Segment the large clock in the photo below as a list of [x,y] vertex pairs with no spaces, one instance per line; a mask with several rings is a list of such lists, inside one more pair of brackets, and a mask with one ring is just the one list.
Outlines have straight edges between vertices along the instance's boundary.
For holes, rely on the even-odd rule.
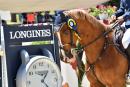
[[16,82],[16,87],[62,87],[62,79],[60,71],[58,66],[57,65],[52,59],[45,56],[38,56],[38,55],[31,58],[30,57],[26,51],[24,49],[21,55],[22,59],[22,63],[17,73]]

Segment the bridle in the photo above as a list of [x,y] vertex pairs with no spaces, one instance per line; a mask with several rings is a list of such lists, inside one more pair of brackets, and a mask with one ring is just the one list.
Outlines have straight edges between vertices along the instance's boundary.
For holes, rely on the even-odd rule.
[[77,30],[70,29],[70,43],[63,44],[60,46],[62,50],[65,46],[71,45],[70,46],[74,48],[74,46],[76,51],[77,49],[77,52],[81,52],[86,48],[87,48],[92,44],[94,43],[102,37],[104,37],[105,41],[104,45],[101,51],[96,59],[97,60],[93,63],[90,63],[88,59],[87,61],[90,65],[94,65],[97,61],[101,60],[101,56],[106,48],[110,45],[116,45],[114,43],[110,43],[107,38],[109,37],[107,35],[111,32],[112,32],[114,28],[118,25],[118,22],[115,22],[113,26],[109,29],[108,28],[106,32],[104,29],[103,33],[102,33],[96,37],[96,38],[84,45],[79,48],[75,45],[73,35],[74,37],[74,32],[78,39],[80,36],[80,35]]
[[70,29],[69,28],[70,34],[70,42],[69,43],[61,44],[60,45],[61,50],[62,49],[66,46],[70,45],[72,47],[76,47],[75,43],[74,42],[73,36],[74,36],[75,31],[74,31]]
[[108,43],[107,36],[110,32],[112,32],[115,27],[119,25],[118,21],[117,23],[116,21],[110,29],[107,29],[107,31],[104,30],[103,33],[102,33],[99,35],[94,39],[88,43],[79,48],[77,48],[77,47],[74,42],[73,35],[74,37],[74,32],[79,41],[80,35],[81,34],[77,33],[79,32],[72,29],[68,29],[70,30],[70,43],[62,44],[61,47],[60,45],[61,49],[66,46],[69,45],[72,47],[76,47],[75,49],[79,51],[81,51],[88,47],[92,44],[94,43],[102,37],[106,38],[104,39],[106,40],[103,48],[106,48],[106,44],[109,44],[111,43]]
[[73,36],[76,35],[78,39],[80,39],[80,35],[77,30],[77,24],[73,18],[69,16],[65,16],[64,14],[64,17],[62,13],[63,21],[62,26],[62,28],[64,24],[67,24],[70,29],[69,28],[70,34],[70,42],[63,45],[64,44],[60,44],[60,46],[61,50],[64,46],[66,46],[70,45],[72,47],[76,47],[74,41]]
[[[69,54],[69,52],[66,51],[64,48],[64,47],[66,47],[66,46],[70,46],[70,47],[75,49],[75,48],[77,48],[74,42],[73,36],[74,36],[75,32],[73,30],[69,29],[69,32],[70,32],[70,42],[69,43],[66,43],[64,44],[61,41],[59,41],[60,43],[59,43],[59,46],[60,46],[60,51],[62,53],[62,56],[64,56],[65,59],[64,59],[64,62],[68,62],[69,63],[68,59],[70,59],[67,54]],[[60,36],[59,36],[60,37]],[[63,52],[64,51],[64,52]],[[64,54],[64,55],[63,55]]]

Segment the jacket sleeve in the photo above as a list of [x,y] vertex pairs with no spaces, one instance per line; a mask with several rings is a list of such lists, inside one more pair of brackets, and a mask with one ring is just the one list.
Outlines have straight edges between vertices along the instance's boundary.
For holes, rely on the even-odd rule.
[[120,3],[120,7],[115,14],[116,17],[122,16],[125,12],[125,7],[124,6],[125,2],[124,4],[123,0],[121,0]]
[[125,14],[123,16],[124,20],[127,21],[125,20],[130,19],[130,11],[129,11],[125,12]]

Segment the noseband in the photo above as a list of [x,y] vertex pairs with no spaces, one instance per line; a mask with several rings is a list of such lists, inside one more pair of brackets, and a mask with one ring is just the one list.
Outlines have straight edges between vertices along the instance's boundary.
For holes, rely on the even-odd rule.
[[76,46],[74,42],[74,41],[73,37],[75,33],[76,32],[70,29],[70,42],[65,44],[60,44],[61,49],[64,49],[62,48],[69,45],[74,48],[76,47]]

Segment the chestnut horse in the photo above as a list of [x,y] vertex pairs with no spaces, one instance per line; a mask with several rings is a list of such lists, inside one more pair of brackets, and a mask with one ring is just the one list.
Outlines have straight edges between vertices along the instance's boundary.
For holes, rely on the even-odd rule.
[[[75,10],[64,11],[62,15],[63,15],[64,13],[64,19],[63,16],[61,18],[62,21],[59,22],[60,25],[62,22],[62,26],[59,31],[63,48],[66,53],[66,56],[71,57],[72,57],[71,50],[71,48],[75,48],[77,40],[79,41],[82,47],[80,50],[84,50],[86,54],[86,59],[87,63],[86,72],[85,70],[88,79],[90,82],[90,87],[125,87],[126,83],[126,76],[128,69],[128,62],[127,58],[117,50],[114,43],[113,44],[113,39],[111,38],[111,34],[113,33],[109,33],[105,34],[106,31],[112,28],[108,27],[107,27],[100,22],[94,17],[88,14],[85,10],[81,9],[73,9]],[[68,20],[70,21],[72,22],[68,22]],[[74,24],[74,28],[73,30],[73,26]]]

